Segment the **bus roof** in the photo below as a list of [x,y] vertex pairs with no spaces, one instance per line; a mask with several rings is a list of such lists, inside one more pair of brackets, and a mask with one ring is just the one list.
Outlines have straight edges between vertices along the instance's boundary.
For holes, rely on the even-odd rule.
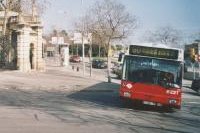
[[168,46],[164,44],[158,43],[137,43],[135,44],[131,44],[133,45],[140,46],[149,47],[160,48],[171,49],[180,50],[184,50],[180,48],[173,48]]

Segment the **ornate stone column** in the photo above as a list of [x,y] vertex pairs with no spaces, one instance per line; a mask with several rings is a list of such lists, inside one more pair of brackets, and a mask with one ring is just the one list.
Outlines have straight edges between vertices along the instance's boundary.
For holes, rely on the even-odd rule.
[[69,66],[69,47],[67,46],[65,46],[61,48],[61,65],[66,67]]
[[19,27],[18,31],[17,40],[17,67],[20,71],[27,72],[31,70],[30,59],[30,32],[31,30],[29,26],[25,24],[19,24],[18,27]]
[[36,64],[36,69],[40,71],[45,71],[45,63],[44,59],[42,55],[43,55],[43,46],[42,42],[43,44],[42,31],[43,27],[41,26],[37,26],[36,30],[35,30],[37,34],[36,42],[37,40],[36,48],[37,46],[36,55],[36,60],[37,66]]

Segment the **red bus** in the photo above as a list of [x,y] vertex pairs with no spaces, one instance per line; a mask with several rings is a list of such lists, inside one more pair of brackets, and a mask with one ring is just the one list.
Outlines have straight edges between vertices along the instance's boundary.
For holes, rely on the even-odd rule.
[[145,104],[160,106],[164,106],[172,108],[176,108],[181,109],[181,101],[182,93],[181,89],[182,85],[183,67],[183,50],[179,49],[175,49],[158,46],[157,47],[153,45],[149,46],[143,45],[144,46],[138,45],[131,45],[129,48],[129,54],[126,54],[123,59],[123,63],[122,78],[120,90],[120,97],[123,99],[129,99],[135,101],[139,101]]

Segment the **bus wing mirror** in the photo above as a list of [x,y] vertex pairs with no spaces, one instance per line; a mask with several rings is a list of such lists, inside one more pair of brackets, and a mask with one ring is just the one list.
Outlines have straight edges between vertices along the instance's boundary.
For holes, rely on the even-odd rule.
[[118,62],[121,62],[124,55],[124,53],[120,53],[119,55]]

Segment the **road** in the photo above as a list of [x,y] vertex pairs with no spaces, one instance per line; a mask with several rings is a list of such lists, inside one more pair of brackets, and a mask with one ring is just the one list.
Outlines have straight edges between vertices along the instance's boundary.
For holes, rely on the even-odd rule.
[[141,106],[125,105],[120,101],[118,93],[119,85],[117,79],[113,84],[106,83],[103,75],[102,70],[94,70],[98,72],[99,76],[95,76],[100,78],[81,77],[81,72],[76,72],[69,69],[55,67],[47,68],[47,72],[43,73],[22,73],[14,71],[12,72],[1,72],[0,85],[0,132],[5,133],[42,133],[46,132],[51,133],[102,133],[106,132],[111,133],[153,133],[157,132],[162,133],[199,133],[200,131],[199,124],[200,126],[200,97],[193,91],[187,88],[192,83],[188,81],[184,81],[182,110],[166,110],[162,108],[147,106]]

